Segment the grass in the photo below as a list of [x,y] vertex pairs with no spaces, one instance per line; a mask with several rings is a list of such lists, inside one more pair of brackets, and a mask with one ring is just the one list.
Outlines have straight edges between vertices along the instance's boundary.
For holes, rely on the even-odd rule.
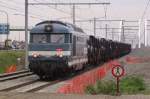
[[24,57],[25,54],[24,51],[0,51],[0,73],[3,73],[8,66],[12,65],[17,64],[17,58],[21,58]]
[[120,83],[120,87],[121,91],[122,92],[126,94],[136,94],[141,92],[146,89],[146,86],[143,79],[141,78],[143,77],[137,76],[139,77],[133,76],[130,77],[130,76],[127,77],[122,79]]
[[115,82],[111,81],[96,81],[98,82],[94,85],[90,85],[86,87],[85,92],[88,94],[109,94],[113,95],[115,91]]
[[[120,88],[121,94],[137,94],[141,93],[142,94],[145,90],[146,92],[146,86],[143,79],[141,78],[143,77],[135,76],[130,76],[123,78],[120,82]],[[97,81],[95,85],[90,85],[86,87],[85,92],[88,94],[104,94],[111,95],[115,95],[116,91],[116,84],[115,82],[111,80],[112,81]]]

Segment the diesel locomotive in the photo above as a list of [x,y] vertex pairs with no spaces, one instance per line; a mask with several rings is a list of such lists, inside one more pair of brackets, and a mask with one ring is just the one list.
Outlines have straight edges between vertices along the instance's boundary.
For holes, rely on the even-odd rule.
[[75,70],[80,70],[83,68],[84,64],[86,64],[88,60],[87,55],[87,41],[88,37],[81,28],[79,28],[71,24],[64,23],[59,21],[45,21],[38,24],[31,30],[30,35],[29,54],[29,69],[41,77],[39,78],[49,78],[63,75],[64,73],[74,69]]
[[73,71],[76,71],[81,70],[87,66],[90,66],[86,64],[89,64],[96,65],[102,62],[104,62],[124,55],[129,53],[131,50],[131,45],[129,44],[122,43],[116,42],[102,38],[97,38],[93,36],[89,36],[80,28],[74,25],[67,23],[66,23],[59,21],[45,21],[35,25],[35,26],[30,32],[29,54],[29,66],[30,70],[36,74],[42,79],[62,77],[64,74],[69,73]]

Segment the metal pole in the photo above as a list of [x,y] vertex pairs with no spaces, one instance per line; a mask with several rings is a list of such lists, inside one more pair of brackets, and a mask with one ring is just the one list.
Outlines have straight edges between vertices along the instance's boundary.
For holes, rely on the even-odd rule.
[[125,42],[125,38],[124,29],[124,20],[122,20],[122,41]]
[[105,17],[105,21],[107,18],[107,5],[105,6],[104,4],[104,9]]
[[139,19],[139,28],[138,35],[138,39],[139,43],[138,41],[138,47],[141,48],[141,19]]
[[73,21],[74,26],[75,24],[75,5],[73,5],[72,12],[72,16],[73,20],[72,18]]
[[117,77],[117,90],[116,88],[117,92],[117,96],[121,95],[120,94],[119,85],[119,77]]
[[147,32],[147,23],[148,25],[147,20],[145,20],[145,46],[149,45],[148,44],[147,35],[148,37]]
[[28,69],[28,0],[25,0],[25,68]]
[[112,40],[114,40],[114,29],[112,27]]
[[123,27],[123,20],[121,20],[120,23],[120,30],[119,37],[119,41],[120,43],[122,39]]
[[20,31],[19,34],[19,41],[21,41],[20,38]]
[[105,28],[106,34],[105,38],[107,39],[107,32],[108,28],[107,30],[108,25],[106,23]]
[[8,14],[9,13],[5,12],[7,17],[7,31],[8,31],[7,35],[7,39],[8,41],[9,31],[9,19]]
[[93,21],[94,27],[93,26],[94,31],[94,36],[96,36],[96,19],[95,17]]
[[134,46],[134,41],[132,39],[132,49]]

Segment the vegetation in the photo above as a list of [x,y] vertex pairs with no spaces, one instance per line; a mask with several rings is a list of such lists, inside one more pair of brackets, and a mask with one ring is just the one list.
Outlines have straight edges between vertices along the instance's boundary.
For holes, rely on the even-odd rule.
[[[124,78],[120,81],[120,86],[121,94],[135,94],[142,93],[144,90],[145,92],[146,86],[143,79],[141,78],[143,77],[133,76],[129,76]],[[116,92],[116,86],[115,82],[111,80],[112,81],[96,81],[98,82],[94,85],[90,85],[86,87],[85,92],[88,94],[103,94],[114,95]]]
[[0,73],[3,73],[8,66],[12,65],[17,64],[17,58],[21,58],[24,57],[25,54],[24,51],[0,51]]
[[112,94],[113,95],[115,91],[115,82],[111,81],[99,81],[94,85],[90,85],[86,87],[85,92],[88,94]]
[[130,76],[127,77],[122,79],[120,85],[121,92],[125,93],[126,94],[136,94],[141,92],[146,89],[146,86],[143,79],[141,78],[143,77],[137,76],[139,77],[134,76],[128,77]]

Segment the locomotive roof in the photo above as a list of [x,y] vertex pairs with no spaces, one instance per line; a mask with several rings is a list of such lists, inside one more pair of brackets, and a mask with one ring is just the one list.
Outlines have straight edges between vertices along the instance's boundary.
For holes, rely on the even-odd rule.
[[52,30],[53,33],[72,33],[72,31],[76,31],[79,32],[84,33],[82,29],[78,27],[77,27],[74,25],[68,23],[64,23],[60,21],[45,21],[41,22],[35,25],[35,26],[32,30],[31,28],[31,33],[45,33],[45,26],[47,25],[51,25],[53,29]]

